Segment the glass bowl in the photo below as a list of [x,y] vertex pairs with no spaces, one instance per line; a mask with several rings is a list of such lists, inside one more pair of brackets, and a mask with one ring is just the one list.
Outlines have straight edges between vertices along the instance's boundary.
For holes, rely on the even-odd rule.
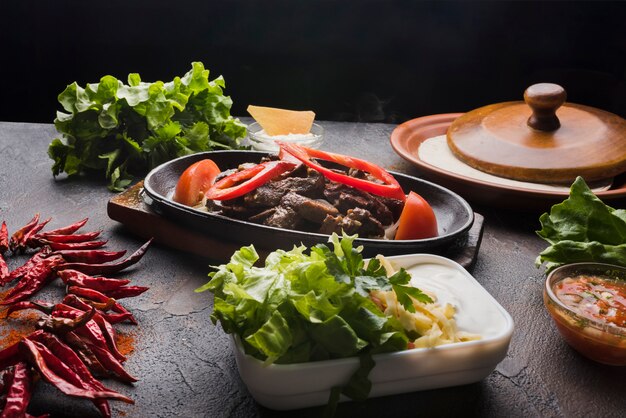
[[[557,296],[557,286],[560,282],[569,278],[576,280],[584,280],[583,276],[593,277],[587,280],[595,285],[605,283],[609,286],[620,286],[623,299],[626,293],[626,268],[607,264],[589,262],[564,265],[554,270],[547,276],[543,294],[544,303],[562,336],[569,345],[584,356],[597,362],[609,365],[626,366],[626,328],[611,321],[603,320],[593,313],[582,313],[583,305],[588,309],[601,309],[597,312],[606,311],[606,315],[613,318],[621,316],[622,320],[626,314],[626,308],[623,304],[621,309],[613,310],[602,301],[613,297],[609,291],[597,291],[601,297],[594,296],[593,292],[577,291],[570,287],[569,291],[562,291],[561,297]],[[587,298],[591,298],[596,304],[588,304],[585,298],[578,298],[577,294],[582,294]],[[560,285],[572,286],[571,280]],[[620,300],[614,297],[613,305]]]
[[255,122],[248,126],[248,136],[249,142],[253,149],[261,151],[272,152],[278,151],[278,147],[275,142],[276,140],[294,143],[312,148],[319,148],[323,142],[324,138],[324,130],[322,126],[315,123],[313,123],[309,134],[292,134],[271,136],[265,133],[259,123]]

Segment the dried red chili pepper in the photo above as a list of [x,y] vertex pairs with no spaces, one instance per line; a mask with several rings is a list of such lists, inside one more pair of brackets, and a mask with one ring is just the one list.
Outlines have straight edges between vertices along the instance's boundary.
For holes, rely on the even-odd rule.
[[106,340],[109,351],[116,358],[121,361],[125,361],[126,357],[120,352],[117,346],[116,339],[116,333],[114,329],[110,323],[100,315],[96,313],[93,319],[96,324],[100,327],[102,333]]
[[0,371],[6,368],[14,365],[21,360],[21,356],[19,352],[19,342],[0,350]]
[[78,335],[73,332],[69,332],[62,337],[65,341],[76,353],[93,374],[101,376],[109,376],[109,372],[99,361],[87,345]]
[[76,330],[86,325],[93,318],[96,313],[95,307],[91,311],[85,312],[73,310],[75,312],[70,312],[73,315],[60,315],[60,312],[67,312],[69,311],[62,311],[56,307],[52,314],[42,317],[37,323],[37,328],[56,334],[62,335],[68,332]]
[[110,352],[95,345],[87,341],[85,341],[86,344],[93,353],[104,367],[116,376],[122,381],[131,383],[137,381],[137,379],[126,371],[122,365]]
[[110,390],[96,390],[92,388],[85,382],[60,359],[53,354],[47,347],[38,342],[25,338],[19,343],[21,352],[30,362],[36,369],[44,380],[53,385],[62,392],[69,396],[85,398],[94,400],[102,398],[120,400],[127,403],[134,403],[133,400],[117,392]]
[[[86,339],[95,345],[110,352],[122,361],[127,359],[118,351],[112,349],[109,345],[108,340],[100,326],[95,321],[91,320],[96,314],[95,308],[91,308],[94,314],[88,321],[77,327],[74,327],[70,330],[73,331],[78,335]],[[63,319],[76,320],[77,318],[86,314],[79,310],[73,309],[55,309],[52,315],[52,319],[46,318],[46,322],[42,322],[40,329],[45,325],[47,331],[58,333],[60,331],[54,331],[54,327],[58,327],[62,331],[66,330]]]
[[21,266],[11,272],[6,280],[2,283],[0,285],[5,285],[3,284],[9,283],[24,276],[32,267],[38,263],[43,259],[49,256],[51,251],[50,247],[43,247],[40,251],[36,253],[26,262]]
[[26,249],[27,246],[32,246],[28,243],[32,241],[32,237],[38,233],[41,230],[50,222],[52,218],[48,218],[40,223],[39,223],[29,231],[25,234],[19,243],[19,249],[22,251]]
[[117,279],[102,277],[93,277],[75,270],[62,270],[57,273],[67,286],[77,286],[89,288],[102,292],[104,292],[120,288],[130,283],[130,280],[124,279]]
[[37,212],[34,217],[25,225],[12,234],[9,243],[9,247],[12,251],[16,251],[20,244],[23,240],[25,235],[35,227],[39,221],[40,216]]
[[62,250],[87,250],[92,249],[99,248],[105,245],[109,241],[94,241],[78,242],[70,243],[54,242],[47,239],[41,239],[40,242],[44,245],[50,246],[53,251]]
[[115,263],[103,264],[72,263],[65,263],[59,266],[59,270],[71,269],[80,271],[86,274],[93,274],[106,275],[116,273],[138,262],[143,256],[149,247],[153,240],[153,238],[151,238],[136,251],[125,259]]
[[11,289],[4,300],[0,301],[0,305],[6,305],[23,300],[35,293],[51,280],[55,278],[55,274],[54,269],[64,261],[60,255],[43,259],[32,267],[21,280],[18,284]]
[[[84,298],[83,300],[89,304],[94,302],[99,303],[109,303],[110,298],[100,292],[92,289],[79,287],[75,286],[70,286],[67,290],[68,293],[73,294],[79,297]],[[137,322],[130,312],[119,303],[120,302],[115,301],[111,308],[115,312],[122,314],[130,314],[129,321],[134,324],[137,324]]]
[[0,305],[6,305],[23,300],[34,294],[39,290],[47,283],[55,278],[55,274],[54,269],[64,261],[61,256],[55,256],[43,259],[32,267],[20,281],[20,282],[9,291],[5,299],[0,301]]
[[109,290],[104,292],[106,295],[115,299],[119,299],[137,296],[150,289],[148,287],[138,286],[125,286],[114,289]]
[[[106,312],[113,309],[116,303],[116,300],[112,298],[107,298],[109,299],[105,302],[97,302],[88,300],[84,300],[86,304],[91,307],[95,307],[98,311],[105,312]],[[72,294],[71,296],[77,296]]]
[[89,310],[92,306],[98,308],[98,313],[104,317],[109,323],[114,324],[119,323],[132,318],[131,312],[111,314],[106,312],[111,309],[116,301],[110,297],[108,302],[101,304],[90,300],[91,304],[90,304],[73,294],[67,294],[63,300],[63,303],[83,311]]
[[55,305],[40,301],[36,302],[28,301],[23,301],[15,303],[10,305],[6,312],[7,319],[11,313],[22,310],[29,309],[34,309],[47,314],[51,314],[55,306]]
[[33,382],[30,367],[24,362],[19,362],[13,367],[12,379],[8,387],[6,402],[2,411],[1,417],[5,418],[24,417],[32,395],[32,386]]
[[[98,390],[108,390],[101,382],[95,379],[87,367],[76,353],[67,345],[54,335],[47,333],[43,333],[38,336],[34,340],[39,342],[46,346],[52,353],[60,359],[86,383],[92,388]],[[105,416],[110,415],[110,409],[106,400],[102,399],[97,399],[93,402],[103,414]]]
[[57,250],[50,254],[53,255],[60,255],[68,262],[81,262],[90,264],[99,263],[103,263],[116,260],[120,258],[126,254],[127,250],[117,251],[91,250]]
[[94,231],[81,234],[51,234],[49,233],[45,234],[44,240],[59,243],[75,243],[91,241],[98,237],[103,231]]
[[7,264],[6,261],[3,256],[1,252],[0,254],[0,285],[3,285],[8,279],[10,275],[10,272]]
[[3,221],[1,226],[0,229],[0,253],[3,253],[9,250],[9,239],[7,227],[5,221]]
[[87,223],[88,219],[89,218],[85,218],[73,224],[42,233],[37,235],[38,238],[44,237],[47,235],[63,235],[72,234],[78,230]]

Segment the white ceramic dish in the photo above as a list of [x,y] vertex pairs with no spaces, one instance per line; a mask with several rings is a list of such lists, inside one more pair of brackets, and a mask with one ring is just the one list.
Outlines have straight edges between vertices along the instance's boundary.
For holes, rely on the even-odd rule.
[[264,132],[260,124],[256,122],[248,125],[248,141],[252,148],[258,151],[273,152],[277,152],[279,148],[275,141],[281,141],[294,143],[312,148],[319,148],[324,140],[324,129],[321,125],[314,123],[311,127],[309,134],[292,134],[286,135],[270,136]]
[[[480,340],[443,345],[433,348],[421,348],[373,356],[376,364],[369,377],[372,382],[370,397],[374,397],[467,384],[479,381],[489,375],[506,355],[513,330],[513,320],[507,312],[463,267],[449,259],[429,254],[413,254],[388,257],[397,267],[405,267],[412,275],[412,284],[424,290],[434,291],[439,301],[453,303],[457,311],[455,318],[460,330],[480,334]],[[358,367],[358,358],[350,358],[297,364],[264,366],[262,362],[245,354],[239,342],[233,337],[233,346],[240,375],[255,400],[262,405],[272,409],[285,410],[326,404],[332,387],[344,384]]]

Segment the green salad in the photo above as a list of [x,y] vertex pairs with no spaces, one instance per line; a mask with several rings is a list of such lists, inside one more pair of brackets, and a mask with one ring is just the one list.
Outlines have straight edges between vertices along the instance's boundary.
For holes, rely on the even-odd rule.
[[548,272],[560,265],[579,262],[599,262],[626,266],[626,211],[622,209],[614,209],[604,204],[589,188],[582,178],[578,177],[570,188],[570,195],[565,201],[552,207],[549,213],[544,213],[540,218],[542,229],[536,233],[550,244],[535,260],[538,267],[545,263]]
[[129,186],[134,176],[173,158],[203,151],[240,148],[240,142],[246,134],[246,126],[229,114],[233,101],[222,93],[226,83],[221,76],[209,82],[209,72],[201,62],[194,62],[190,71],[182,77],[176,77],[170,82],[143,82],[138,73],[128,75],[128,85],[110,75],[103,76],[99,82],[82,87],[75,82],[70,85],[57,97],[64,111],[58,111],[54,124],[61,136],[53,140],[47,153],[54,162],[52,170],[55,176],[63,172],[70,176],[91,172],[105,176],[112,191],[120,191]]
[[369,295],[374,291],[394,291],[398,302],[409,312],[415,312],[414,302],[433,303],[432,299],[420,290],[409,285],[410,276],[404,269],[400,269],[389,277],[380,259],[373,258],[366,264],[361,254],[362,248],[354,248],[353,243],[356,236],[345,236],[341,239],[335,233],[329,238],[333,248],[323,244],[312,247],[308,252],[305,246],[295,247],[290,251],[278,250],[268,255],[263,266],[254,267],[259,257],[253,246],[244,247],[234,253],[229,263],[215,267],[216,271],[209,273],[210,281],[196,291],[211,291],[214,295],[214,307],[211,317],[213,323],[220,323],[225,332],[239,336],[246,353],[267,363],[288,364],[356,356],[360,357],[360,367],[343,387],[332,389],[330,405],[338,402],[340,392],[353,399],[362,400],[368,397],[371,385],[368,379],[369,371],[374,367],[373,354],[407,349],[410,342],[419,336],[406,331],[393,315],[386,315]]

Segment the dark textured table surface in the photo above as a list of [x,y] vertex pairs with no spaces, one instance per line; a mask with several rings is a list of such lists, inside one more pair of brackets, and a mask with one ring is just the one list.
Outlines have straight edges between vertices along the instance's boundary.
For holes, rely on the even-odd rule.
[[[582,358],[562,341],[544,308],[542,300],[543,271],[534,267],[534,258],[546,245],[533,233],[538,227],[538,215],[473,206],[486,217],[484,235],[473,275],[514,318],[515,328],[508,355],[486,379],[476,384],[372,399],[362,403],[347,402],[338,407],[337,416],[381,417],[386,416],[588,416],[617,417],[626,415],[626,368],[603,366]],[[128,275],[136,284],[150,286],[150,291],[125,303],[138,319],[139,327],[123,326],[124,331],[133,333],[135,349],[125,365],[140,380],[130,387],[107,380],[106,384],[136,400],[135,406],[112,402],[114,416],[141,417],[187,417],[320,416],[321,408],[287,412],[271,411],[256,404],[240,379],[227,336],[208,321],[213,299],[209,293],[196,294],[192,291],[206,281],[211,260],[201,259],[155,245]],[[49,227],[58,227],[89,216],[89,230],[102,229],[109,249],[135,249],[143,242],[128,233],[123,226],[108,218],[106,211],[107,202],[112,196],[103,183],[92,180],[62,181],[53,179],[46,147],[56,134],[53,125],[1,122],[0,127],[0,220],[6,220],[10,230],[23,225],[38,211],[43,218],[53,217]],[[417,171],[393,152],[388,141],[394,125],[325,122],[327,138],[323,148],[372,160],[390,169],[418,176]],[[46,384],[38,384],[29,411],[35,415],[48,410],[54,416],[84,417],[98,415],[90,402],[69,399]],[[52,285],[41,294],[42,298],[63,294],[60,285]],[[4,330],[15,325],[11,321],[2,319],[0,325]],[[24,259],[10,259],[11,268]]]

